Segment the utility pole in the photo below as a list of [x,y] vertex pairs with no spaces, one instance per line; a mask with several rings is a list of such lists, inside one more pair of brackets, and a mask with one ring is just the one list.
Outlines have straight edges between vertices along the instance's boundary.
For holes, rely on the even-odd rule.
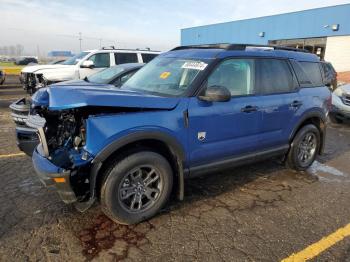
[[82,34],[83,33],[79,32],[79,37],[80,49],[80,53],[82,50]]

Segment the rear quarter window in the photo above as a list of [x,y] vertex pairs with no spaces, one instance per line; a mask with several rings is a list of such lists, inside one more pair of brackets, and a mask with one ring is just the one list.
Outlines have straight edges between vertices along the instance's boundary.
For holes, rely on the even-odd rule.
[[316,62],[300,62],[300,64],[308,78],[309,78],[311,82],[313,87],[321,86],[323,85],[323,81],[321,73],[320,63]]
[[312,87],[313,85],[311,81],[302,67],[299,62],[295,61],[296,60],[291,60],[291,63],[294,71],[296,75],[300,86],[303,87]]

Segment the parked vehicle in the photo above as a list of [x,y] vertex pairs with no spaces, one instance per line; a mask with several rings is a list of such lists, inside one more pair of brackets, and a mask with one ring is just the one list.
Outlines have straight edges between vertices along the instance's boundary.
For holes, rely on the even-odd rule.
[[5,75],[4,71],[0,69],[0,85],[2,85],[5,81]]
[[16,65],[28,65],[32,63],[33,64],[38,64],[38,60],[36,58],[32,57],[24,57],[17,59],[15,62]]
[[329,84],[330,82],[329,87],[330,87],[332,91],[336,90],[337,86],[337,74],[334,68],[330,62],[327,62],[323,61],[322,64],[323,73],[323,77]]
[[332,104],[333,106],[331,114],[332,119],[339,123],[341,123],[345,120],[350,120],[350,84],[347,84],[340,86],[336,89],[335,90],[332,95]]
[[177,192],[178,198],[183,199],[185,178],[210,173],[217,175],[217,171],[238,165],[278,156],[285,160],[287,166],[297,170],[305,170],[312,164],[316,156],[322,153],[324,146],[326,120],[331,104],[331,93],[322,78],[320,62],[317,55],[281,47],[223,44],[221,45],[181,46],[159,56],[143,67],[118,90],[109,88],[57,86],[53,85],[47,89],[41,89],[33,95],[33,113],[27,120],[28,125],[38,130],[41,142],[33,153],[33,165],[39,177],[46,185],[55,187],[65,203],[74,203],[79,210],[87,210],[97,197],[105,214],[118,223],[129,224],[137,223],[154,216],[167,201],[172,191]]
[[159,51],[141,50],[132,50],[108,48],[102,48],[104,49],[86,51],[82,52],[60,64],[48,65],[42,65],[26,67],[22,70],[21,75],[23,87],[28,93],[32,94],[39,88],[55,83],[70,80],[83,79],[88,76],[111,66],[127,63],[146,63],[150,61],[160,53]]
[[[115,66],[105,69],[85,78],[84,80],[73,80],[57,83],[56,86],[71,86],[69,87],[77,86],[79,87],[84,86],[110,88],[119,88],[134,74],[145,64],[133,63],[128,63]],[[16,134],[17,144],[20,150],[26,154],[31,156],[35,148],[39,143],[39,138],[37,134],[37,130],[29,127],[25,124],[28,117],[31,105],[30,101],[24,98],[22,98],[10,105],[11,113],[13,119],[16,125]],[[110,86],[107,85],[114,85]]]

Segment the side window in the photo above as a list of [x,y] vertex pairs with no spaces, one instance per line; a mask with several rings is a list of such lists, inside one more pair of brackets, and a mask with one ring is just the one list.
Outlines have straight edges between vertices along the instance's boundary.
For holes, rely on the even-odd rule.
[[291,63],[295,73],[298,79],[298,81],[301,87],[310,87],[312,86],[312,82],[311,81],[306,74],[304,70],[301,66],[300,63],[294,60],[291,60]]
[[95,68],[103,68],[110,67],[110,54],[108,53],[99,53],[94,55],[93,55],[87,60],[91,61],[95,62],[94,63]]
[[124,75],[120,77],[120,81],[119,82],[121,87],[127,80],[128,80],[137,72],[135,71],[131,71],[133,72],[129,72],[129,73]]
[[213,86],[222,86],[227,88],[230,92],[232,96],[237,96],[254,94],[254,81],[255,77],[254,68],[254,59],[228,59],[219,64],[214,70],[208,78],[207,85],[208,87]]
[[143,63],[147,63],[149,62],[157,56],[157,54],[151,54],[143,53],[141,54],[142,56]]
[[257,83],[259,93],[266,94],[281,93],[290,92],[295,89],[293,74],[286,60],[272,59],[256,59],[256,66],[258,74]]
[[323,84],[323,82],[320,67],[319,63],[315,62],[300,62],[301,65],[304,71],[308,77],[311,81],[313,86],[322,86]]
[[138,63],[137,53],[115,53],[115,62],[118,66],[118,64],[133,63]]

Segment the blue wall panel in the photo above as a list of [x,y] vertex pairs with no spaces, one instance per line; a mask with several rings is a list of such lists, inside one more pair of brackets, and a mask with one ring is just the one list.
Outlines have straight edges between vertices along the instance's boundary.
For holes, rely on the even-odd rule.
[[[350,35],[350,4],[340,5],[284,14],[263,17],[229,22],[210,25],[181,29],[181,45],[220,43],[232,43],[267,44],[269,40],[286,39],[305,38],[344,35]],[[340,24],[339,31],[332,31],[331,25]],[[265,32],[265,37],[260,37],[259,32]],[[324,26],[329,25],[329,27]]]

